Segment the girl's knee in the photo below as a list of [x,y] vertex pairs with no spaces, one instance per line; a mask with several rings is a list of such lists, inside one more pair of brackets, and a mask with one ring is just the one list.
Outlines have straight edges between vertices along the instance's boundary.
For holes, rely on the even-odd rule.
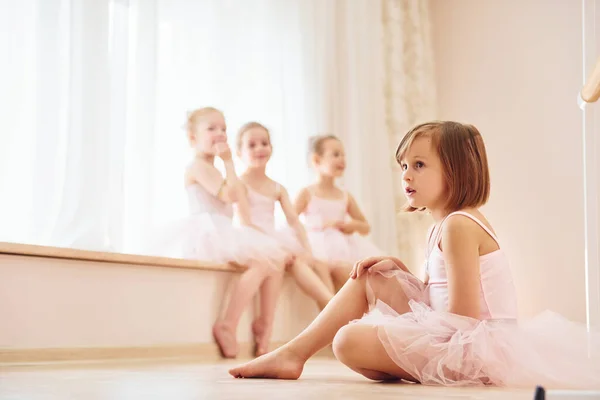
[[267,278],[270,278],[278,280],[283,280],[284,276],[286,272],[286,266],[284,262],[271,262],[266,264],[267,266]]
[[367,272],[363,273],[359,276],[355,278],[351,278],[350,276],[345,277],[347,278],[346,282],[350,281],[354,281],[361,285],[366,287],[368,282],[374,277],[369,275]]
[[271,278],[283,280],[285,273],[285,268],[282,266],[277,266],[274,268],[270,268],[270,270],[268,274],[268,277],[273,277]]
[[351,269],[343,268],[336,268],[331,271],[332,278],[336,284],[337,285],[341,287],[342,286],[347,282],[350,278]]
[[352,368],[353,366],[353,355],[355,355],[358,350],[360,344],[359,333],[356,328],[356,325],[346,325],[339,329],[334,337],[332,346],[335,357],[344,364]]
[[248,263],[248,268],[265,277],[265,278],[279,273],[283,274],[282,268],[277,268],[277,266],[274,262],[267,260],[253,260]]

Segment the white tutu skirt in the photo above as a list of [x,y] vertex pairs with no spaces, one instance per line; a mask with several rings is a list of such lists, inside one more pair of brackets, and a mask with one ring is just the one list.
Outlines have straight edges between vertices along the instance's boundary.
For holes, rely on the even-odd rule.
[[302,255],[306,253],[306,251],[302,245],[294,229],[288,225],[285,225],[279,228],[273,228],[265,229],[266,233],[277,241],[282,249],[288,254],[295,255]]
[[235,263],[246,266],[249,262],[266,262],[275,268],[283,268],[281,264],[287,254],[276,239],[252,228],[241,226],[234,226],[231,218],[223,215],[206,213],[191,216],[162,226],[151,235],[146,253],[153,255],[189,259],[221,263]]
[[[368,287],[371,309],[362,319],[352,322],[377,326],[379,338],[390,358],[401,368],[423,385],[470,386],[490,385],[514,387],[533,387],[537,385],[555,389],[600,389],[600,332],[588,333],[584,325],[572,322],[555,313],[547,311],[527,321],[505,320],[478,320],[432,309],[428,304],[427,288],[415,276],[397,270],[380,274],[390,279],[397,279],[405,295],[396,296],[391,305],[383,302],[372,283],[374,277],[370,277]],[[409,310],[399,315],[399,309]],[[400,304],[402,298],[405,305]]]
[[328,228],[322,231],[307,231],[309,241],[314,257],[333,266],[342,264],[347,265],[352,265],[358,261],[368,257],[384,255],[382,251],[366,238],[357,234],[349,235],[332,228]]

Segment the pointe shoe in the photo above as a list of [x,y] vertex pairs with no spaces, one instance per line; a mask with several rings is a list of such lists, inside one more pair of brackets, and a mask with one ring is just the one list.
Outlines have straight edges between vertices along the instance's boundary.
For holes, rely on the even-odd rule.
[[213,327],[212,331],[213,337],[218,347],[220,353],[223,358],[230,359],[236,358],[238,353],[238,348],[237,343],[235,339],[235,335],[227,331],[229,330],[222,325],[217,322]]

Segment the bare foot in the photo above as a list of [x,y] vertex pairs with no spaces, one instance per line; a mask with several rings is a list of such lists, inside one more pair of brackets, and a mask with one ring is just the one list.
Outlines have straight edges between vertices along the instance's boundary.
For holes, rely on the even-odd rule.
[[238,346],[236,338],[236,334],[235,330],[231,328],[223,322],[216,322],[213,327],[213,337],[219,348],[222,357],[227,358],[236,358],[238,351]]
[[268,344],[270,335],[267,331],[266,324],[262,320],[258,319],[253,322],[252,327],[252,332],[254,337],[255,343],[255,347],[254,352],[256,357],[259,357],[267,353],[268,353]]
[[295,380],[299,378],[303,370],[305,361],[283,346],[281,348],[240,366],[232,369],[228,372],[235,378],[258,378]]

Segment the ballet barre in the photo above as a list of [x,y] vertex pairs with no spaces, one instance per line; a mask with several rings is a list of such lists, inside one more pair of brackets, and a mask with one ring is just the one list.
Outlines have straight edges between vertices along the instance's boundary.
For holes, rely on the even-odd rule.
[[586,104],[591,103],[595,103],[600,97],[600,58],[598,58],[595,66],[584,85],[579,94],[578,103],[582,109]]

